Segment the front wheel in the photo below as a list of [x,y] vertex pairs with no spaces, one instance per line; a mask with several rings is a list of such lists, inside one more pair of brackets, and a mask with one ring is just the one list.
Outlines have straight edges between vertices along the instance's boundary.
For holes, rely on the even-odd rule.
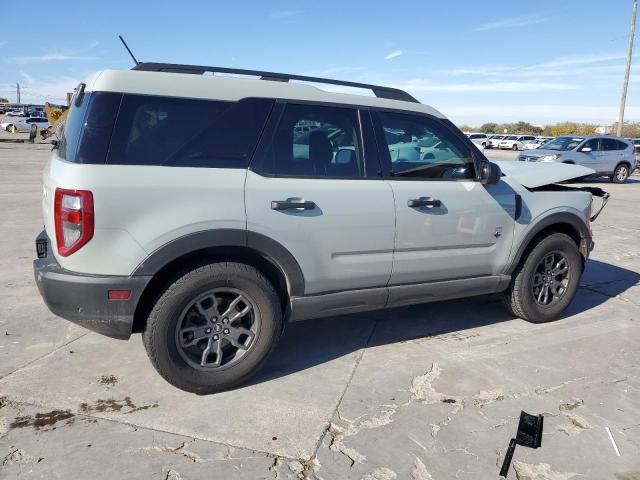
[[535,245],[521,263],[514,273],[510,287],[504,294],[505,305],[514,315],[533,323],[542,323],[552,321],[558,318],[571,302],[576,294],[583,269],[583,259],[575,242],[567,235],[560,233],[555,233],[538,239]]
[[619,164],[614,171],[613,175],[609,179],[614,183],[619,183],[617,184],[625,183],[629,175],[629,167],[625,164]]
[[282,311],[278,297],[272,285],[259,271],[248,265],[237,263],[214,263],[199,267],[187,273],[173,283],[159,299],[150,313],[143,335],[143,341],[151,362],[161,376],[171,384],[185,391],[200,394],[207,394],[231,389],[245,382],[257,373],[277,344],[282,328]]

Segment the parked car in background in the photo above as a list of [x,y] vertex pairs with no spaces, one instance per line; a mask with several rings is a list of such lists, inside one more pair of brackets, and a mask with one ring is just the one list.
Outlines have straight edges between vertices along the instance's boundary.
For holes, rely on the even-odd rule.
[[637,139],[628,139],[634,146],[634,151],[636,154],[640,154],[640,139],[636,138]]
[[486,147],[487,148],[491,149],[492,148],[499,148],[500,141],[504,139],[507,135],[495,134],[489,136],[488,141]]
[[553,138],[554,137],[538,137],[534,140],[530,141],[526,141],[523,146],[523,150],[531,150],[540,148],[543,145]]
[[6,112],[6,116],[21,117],[26,115],[23,111],[19,110],[11,110]]
[[15,126],[15,132],[29,132],[31,129],[33,124],[37,125],[38,130],[49,128],[50,124],[46,118],[36,117],[31,117],[24,120],[16,121],[7,121],[0,123],[0,128],[7,131],[14,131]]
[[622,138],[603,136],[559,136],[535,151],[520,154],[517,160],[533,162],[554,162],[581,165],[592,169],[596,172],[594,176],[608,176],[613,183],[624,183],[631,172],[635,169],[637,161],[634,152],[634,145]]
[[530,141],[535,140],[536,137],[532,135],[508,135],[500,142],[499,149],[510,149],[515,151],[522,150],[526,141]]
[[470,133],[465,135],[467,135],[467,136],[473,143],[482,148],[486,148],[488,144],[488,135],[483,133]]

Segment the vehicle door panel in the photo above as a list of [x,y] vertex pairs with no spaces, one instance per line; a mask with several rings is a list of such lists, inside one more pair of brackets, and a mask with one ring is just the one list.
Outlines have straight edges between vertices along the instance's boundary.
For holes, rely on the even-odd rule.
[[[271,119],[247,174],[245,196],[248,231],[262,234],[276,241],[289,251],[300,265],[304,278],[306,295],[354,289],[386,286],[391,274],[395,229],[395,211],[392,188],[382,180],[367,177],[364,157],[368,155],[361,141],[358,112],[354,109],[289,103],[279,105],[279,118]],[[314,202],[304,208],[277,208],[274,202]],[[310,131],[294,134],[295,128],[311,124]],[[352,161],[357,161],[357,170],[352,170]]]
[[[373,112],[383,166],[388,182],[393,188],[396,212],[396,240],[393,259],[392,285],[427,282],[497,274],[502,272],[510,254],[514,226],[515,194],[504,182],[487,188],[475,179],[475,168],[470,146],[457,136],[454,130],[437,119],[425,116],[378,111]],[[399,133],[402,138],[415,140],[390,144],[386,141],[392,132]],[[414,152],[399,161],[393,151],[399,149]],[[434,199],[436,204],[420,206],[415,200]],[[434,147],[424,147],[420,145],[434,144],[433,138],[438,139]]]
[[[575,163],[592,169],[597,172],[600,171],[601,165],[601,153],[598,139],[590,139],[585,142],[579,147],[577,148],[575,154]],[[591,148],[590,152],[582,151],[586,147]]]

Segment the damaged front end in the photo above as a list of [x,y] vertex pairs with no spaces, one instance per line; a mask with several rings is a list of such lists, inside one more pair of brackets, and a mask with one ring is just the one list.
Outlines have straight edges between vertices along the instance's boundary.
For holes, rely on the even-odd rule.
[[538,191],[582,191],[590,193],[593,197],[597,197],[601,199],[601,203],[595,214],[593,211],[593,203],[591,207],[591,215],[589,219],[592,223],[599,216],[608,202],[610,195],[609,193],[598,187],[591,187],[587,186],[579,187],[573,187],[565,185],[555,184],[552,184],[528,189],[533,192]]

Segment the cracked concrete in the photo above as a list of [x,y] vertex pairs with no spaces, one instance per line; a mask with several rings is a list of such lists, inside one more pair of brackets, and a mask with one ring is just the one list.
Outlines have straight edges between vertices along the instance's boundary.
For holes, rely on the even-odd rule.
[[568,480],[577,476],[583,476],[575,473],[563,473],[552,471],[550,464],[541,463],[534,465],[516,461],[513,465],[517,480]]
[[[34,146],[0,147],[0,205],[4,224],[12,224],[12,236],[0,237],[0,442],[0,478],[151,478],[163,479],[225,478],[310,480],[355,479],[495,479],[509,439],[515,435],[520,410],[546,416],[542,449],[517,448],[511,474],[520,480],[564,480],[572,477],[637,479],[640,467],[640,417],[638,365],[640,361],[640,260],[637,247],[637,214],[626,207],[640,201],[640,184],[602,186],[613,194],[609,206],[593,226],[597,248],[587,265],[578,295],[561,321],[536,326],[508,316],[495,297],[482,297],[292,324],[263,373],[248,386],[218,395],[199,397],[177,391],[162,381],[150,366],[137,336],[126,343],[98,336],[49,315],[38,295],[32,280],[33,239],[40,228],[39,175],[49,148]],[[609,427],[621,454],[617,458],[605,428]]]

